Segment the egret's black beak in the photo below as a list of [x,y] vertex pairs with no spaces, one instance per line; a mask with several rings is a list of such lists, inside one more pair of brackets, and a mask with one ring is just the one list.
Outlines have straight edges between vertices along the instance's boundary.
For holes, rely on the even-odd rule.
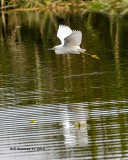
[[48,50],[55,50],[55,47],[47,49]]
[[49,50],[54,50],[52,48],[48,48],[50,49],[46,49]]

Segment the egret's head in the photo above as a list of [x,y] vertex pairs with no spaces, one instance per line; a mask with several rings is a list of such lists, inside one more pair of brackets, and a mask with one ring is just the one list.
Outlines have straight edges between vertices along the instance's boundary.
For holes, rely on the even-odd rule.
[[46,49],[49,50],[60,50],[61,49],[59,44],[58,46],[56,46],[52,48]]
[[51,49],[56,50],[56,46]]
[[62,49],[62,45],[58,45],[54,47],[53,46],[53,50],[61,50]]

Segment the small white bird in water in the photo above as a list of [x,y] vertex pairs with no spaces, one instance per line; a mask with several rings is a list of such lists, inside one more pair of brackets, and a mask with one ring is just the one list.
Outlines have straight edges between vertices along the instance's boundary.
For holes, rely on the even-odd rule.
[[86,51],[85,49],[81,49],[80,46],[82,38],[82,34],[81,31],[77,31],[73,30],[73,31],[67,26],[63,25],[59,25],[58,31],[57,33],[57,37],[60,39],[61,43],[61,44],[56,46],[51,49],[56,51],[54,52],[57,54],[65,54],[67,53],[80,54],[80,52],[82,52]]

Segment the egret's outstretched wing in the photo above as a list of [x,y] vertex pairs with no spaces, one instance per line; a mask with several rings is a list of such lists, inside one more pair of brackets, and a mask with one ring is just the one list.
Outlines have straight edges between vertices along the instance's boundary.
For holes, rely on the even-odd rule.
[[71,35],[70,35],[64,39],[64,46],[79,46],[81,43],[82,38],[82,34],[81,31],[73,31]]
[[60,40],[62,44],[63,46],[64,44],[64,39],[72,33],[72,30],[67,26],[63,25],[59,25],[58,32],[57,31],[57,36]]

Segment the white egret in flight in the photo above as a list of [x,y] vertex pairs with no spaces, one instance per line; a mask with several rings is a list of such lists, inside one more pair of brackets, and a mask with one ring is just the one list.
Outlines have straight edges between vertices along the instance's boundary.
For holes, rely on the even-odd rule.
[[77,31],[73,30],[73,31],[67,26],[63,25],[59,25],[59,27],[57,33],[57,37],[60,39],[61,43],[61,44],[56,46],[51,49],[56,51],[54,52],[57,54],[64,54],[68,53],[79,54],[80,52],[84,52],[85,50],[86,49],[81,49],[80,46],[82,38],[82,34],[81,31]]
[[80,46],[82,39],[82,35],[81,31],[72,30],[67,26],[63,25],[59,25],[59,27],[57,33],[57,37],[60,39],[61,43],[61,44],[56,46],[51,49],[47,49],[50,50],[55,50],[55,53],[58,54],[65,54],[69,53],[76,54],[84,53],[94,58],[98,58],[97,59],[99,58],[95,55],[91,55],[87,53],[84,52],[87,50],[80,48]]

